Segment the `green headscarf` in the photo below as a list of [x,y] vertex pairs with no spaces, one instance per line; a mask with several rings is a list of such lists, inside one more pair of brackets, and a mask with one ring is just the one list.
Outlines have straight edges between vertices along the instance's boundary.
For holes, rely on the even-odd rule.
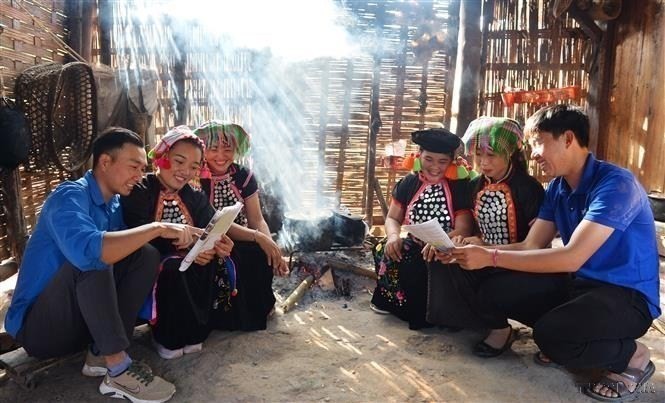
[[237,159],[243,157],[248,153],[250,146],[250,137],[244,129],[239,125],[234,123],[215,120],[211,120],[200,125],[194,132],[205,144],[209,148],[220,143],[231,146],[234,150]]

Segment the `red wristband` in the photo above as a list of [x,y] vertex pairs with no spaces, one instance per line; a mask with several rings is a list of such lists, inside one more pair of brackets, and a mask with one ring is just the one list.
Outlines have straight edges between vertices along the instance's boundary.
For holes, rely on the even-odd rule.
[[497,249],[494,249],[492,253],[492,261],[493,265],[496,269],[497,266],[498,249],[497,251]]

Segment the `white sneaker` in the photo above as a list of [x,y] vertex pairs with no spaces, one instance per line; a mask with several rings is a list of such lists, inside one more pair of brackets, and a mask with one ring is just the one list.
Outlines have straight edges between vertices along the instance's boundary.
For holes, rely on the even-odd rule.
[[201,352],[202,350],[202,343],[197,343],[199,344],[190,345],[186,345],[183,349],[184,354],[188,354]]
[[162,345],[157,342],[153,340],[153,343],[159,356],[163,358],[168,360],[178,358],[183,356],[184,352],[183,348],[172,350],[168,349]]
[[174,395],[176,390],[174,385],[160,377],[153,375],[151,369],[144,363],[134,361],[127,370],[115,377],[112,377],[107,373],[103,381],[99,386],[99,390],[102,395],[114,398],[126,399],[136,403],[158,403],[167,401]]
[[108,371],[104,357],[100,355],[97,356],[88,351],[86,357],[84,365],[81,371],[84,376],[95,377],[104,376]]

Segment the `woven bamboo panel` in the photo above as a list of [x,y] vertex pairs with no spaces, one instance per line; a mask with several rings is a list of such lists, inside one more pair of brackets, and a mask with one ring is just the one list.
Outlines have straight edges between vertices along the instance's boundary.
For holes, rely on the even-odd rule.
[[[374,63],[371,52],[348,59],[327,59],[301,63],[276,79],[289,82],[287,87],[292,89],[289,99],[265,95],[266,89],[255,78],[256,69],[261,67],[262,53],[246,50],[224,53],[224,43],[219,44],[217,53],[201,49],[202,34],[193,25],[191,35],[179,38],[186,53],[184,63],[187,124],[193,125],[210,118],[234,120],[256,135],[254,144],[258,149],[271,147],[265,142],[260,142],[266,120],[281,118],[295,111],[304,116],[298,122],[284,118],[283,123],[299,133],[294,141],[303,151],[294,157],[304,165],[302,180],[318,184],[317,190],[302,193],[300,197],[318,206],[317,199],[334,200],[349,207],[353,213],[364,214],[366,200],[368,135],[370,123],[370,100]],[[441,126],[449,113],[447,87],[450,80],[448,63],[451,53],[439,48],[428,61],[426,68],[415,59],[411,41],[415,40],[426,15],[431,15],[437,28],[445,31],[449,25],[448,0],[435,0],[416,5],[399,1],[365,2],[346,2],[345,6],[357,19],[355,30],[365,38],[373,38],[379,29],[382,45],[379,73],[380,96],[379,111],[382,123],[377,140],[376,176],[386,197],[390,194],[396,180],[407,173],[382,167],[381,160],[385,146],[394,141],[410,138],[411,131],[424,127]],[[131,56],[141,65],[155,69],[159,78],[158,92],[159,108],[155,116],[157,133],[163,133],[175,123],[175,91],[173,68],[176,60],[162,58],[144,48]],[[126,58],[126,50],[119,37],[124,34],[114,26],[112,38],[114,66],[121,67]],[[144,38],[159,35],[173,35],[168,26],[144,26],[137,29]],[[277,111],[265,112],[263,103],[278,103]],[[258,168],[267,161],[254,161],[254,166]],[[379,216],[380,211],[375,201],[374,215]],[[378,14],[384,15],[382,23],[377,24]],[[204,38],[209,46],[213,39]],[[266,69],[266,77],[274,73]],[[450,35],[457,37],[456,28]]]
[[[575,21],[567,17],[558,20],[553,17],[551,10],[552,0],[495,0],[492,9],[486,10],[485,15],[490,17],[485,42],[483,43],[485,58],[482,62],[484,73],[479,112],[482,115],[511,117],[523,123],[528,117],[546,104],[524,103],[507,107],[502,103],[501,94],[506,88],[518,88],[524,90],[537,90],[566,87],[575,85],[579,86],[583,95],[588,91],[591,59],[591,42],[581,30]],[[531,167],[532,172],[544,182],[549,179],[539,173],[534,163]],[[574,103],[583,104],[584,98]]]
[[[0,73],[4,79],[2,89],[8,97],[14,98],[14,82],[19,73],[28,67],[47,62],[64,62],[65,51],[40,24],[63,40],[66,39],[66,17],[64,13],[65,0],[41,0],[37,1],[23,0],[19,2],[14,0],[0,0],[0,23],[5,27],[0,36]],[[61,171],[39,171],[29,167],[21,167],[21,177],[22,185],[21,194],[25,216],[30,229],[35,223],[46,195],[66,177]],[[7,221],[4,199],[0,194],[0,232],[0,258],[7,258],[10,252],[7,238],[13,234],[7,234]],[[5,173],[0,176],[0,186],[4,185]]]

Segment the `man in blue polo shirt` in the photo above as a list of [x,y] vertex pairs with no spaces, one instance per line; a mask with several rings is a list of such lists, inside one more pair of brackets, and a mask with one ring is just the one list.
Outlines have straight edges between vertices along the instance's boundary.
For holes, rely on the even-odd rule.
[[153,223],[127,230],[124,224],[118,195],[128,195],[135,184],[141,180],[146,164],[146,156],[142,140],[132,131],[112,127],[103,133],[93,142],[93,169],[79,180],[64,182],[51,193],[45,202],[37,224],[28,242],[22,262],[14,295],[5,320],[5,328],[33,356],[40,358],[56,357],[78,351],[91,344],[82,373],[88,376],[105,376],[99,388],[101,394],[145,402],[167,401],[175,392],[174,385],[153,374],[145,364],[132,361],[125,351],[129,344],[138,312],[154,283],[160,258],[158,251],[147,243],[157,237],[170,238],[177,245],[190,245],[195,229],[179,224]]
[[[549,185],[538,217],[525,240],[517,244],[493,247],[468,246],[457,248],[449,255],[437,254],[438,259],[445,261],[455,258],[464,269],[475,270],[494,266],[513,270],[515,276],[531,273],[572,272],[570,288],[562,298],[552,298],[548,306],[539,301],[537,305],[544,306],[542,314],[532,323],[534,339],[542,351],[534,358],[543,366],[554,363],[573,368],[606,369],[607,373],[601,380],[585,387],[584,392],[597,400],[618,401],[632,397],[639,392],[638,385],[647,381],[655,371],[648,348],[636,340],[646,333],[653,319],[661,314],[659,306],[659,265],[653,216],[644,190],[629,170],[596,159],[588,150],[589,132],[588,116],[578,107],[567,105],[555,105],[538,110],[526,123],[525,131],[530,137],[533,158],[544,173],[556,177]],[[503,289],[486,296],[498,306],[506,307],[511,304],[502,304],[502,299],[518,300],[520,294],[533,296],[535,290]],[[559,231],[564,244],[562,248],[547,248]],[[494,330],[499,336],[505,333],[506,340],[510,341],[511,328]],[[514,307],[514,312],[506,312],[508,317],[519,318],[519,307]],[[528,306],[529,299],[521,302]]]

